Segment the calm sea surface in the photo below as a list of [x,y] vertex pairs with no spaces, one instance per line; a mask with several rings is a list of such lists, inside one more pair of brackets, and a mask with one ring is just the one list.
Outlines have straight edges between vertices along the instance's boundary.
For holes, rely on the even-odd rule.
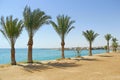
[[[56,50],[44,49],[33,49],[33,60],[41,61],[46,60],[53,60],[57,59],[61,57],[61,51],[60,50]],[[6,64],[10,63],[11,59],[10,58],[10,49],[0,49],[0,64]],[[27,61],[27,49],[16,49],[16,61],[19,62]],[[74,50],[66,50],[65,53],[65,57],[75,57],[76,53]],[[95,50],[91,51],[94,53],[92,54],[98,54],[103,53],[106,51],[104,50],[100,49],[102,50]],[[81,52],[81,56],[85,56],[88,55],[88,50],[82,50]]]

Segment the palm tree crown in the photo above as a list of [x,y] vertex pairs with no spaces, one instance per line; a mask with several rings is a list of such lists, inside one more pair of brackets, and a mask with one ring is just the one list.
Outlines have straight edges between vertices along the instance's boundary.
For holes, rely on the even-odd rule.
[[112,42],[114,42],[118,41],[117,38],[112,38]]
[[87,30],[84,32],[83,30],[83,34],[86,39],[89,43],[89,56],[92,56],[92,43],[99,34],[96,33],[92,30]]
[[92,30],[87,30],[85,33],[83,30],[83,34],[87,41],[91,42],[95,41],[94,40],[99,34],[96,33]]
[[55,22],[51,21],[50,22],[57,33],[60,37],[61,39],[62,53],[62,58],[66,58],[64,56],[64,49],[65,41],[64,43],[65,36],[75,27],[71,25],[76,22],[72,20],[70,20],[71,18],[67,16],[62,15],[58,15],[60,16],[57,16],[57,25]]
[[49,19],[52,18],[44,13],[46,12],[41,11],[40,9],[36,9],[32,11],[31,11],[30,7],[26,6],[23,13],[24,19],[24,25],[27,31],[28,31],[28,35],[31,36],[29,35],[34,36],[34,34],[42,25],[47,24],[49,23]]
[[108,42],[112,37],[111,34],[106,34],[105,37],[105,38]]
[[73,21],[70,21],[70,17],[62,15],[59,15],[57,18],[57,25],[55,22],[51,21],[50,21],[53,27],[60,37],[62,39],[64,39],[67,34],[75,27],[71,25],[76,22],[72,20]]
[[3,16],[2,15],[1,20],[2,29],[0,30],[8,41],[11,42],[12,39],[14,43],[15,43],[20,34],[21,34],[23,26],[22,20],[18,21],[18,19],[17,18],[13,20],[12,16],[6,17],[6,23],[5,21]]
[[11,46],[11,61],[12,63],[11,64],[15,65],[16,64],[15,57],[15,51],[14,46],[17,39],[21,33],[22,32],[23,24],[21,20],[19,22],[17,18],[15,19],[12,18],[12,16],[8,16],[10,17],[6,17],[6,21],[5,22],[4,17],[1,17],[1,21],[2,29],[0,30],[5,37],[9,42]]

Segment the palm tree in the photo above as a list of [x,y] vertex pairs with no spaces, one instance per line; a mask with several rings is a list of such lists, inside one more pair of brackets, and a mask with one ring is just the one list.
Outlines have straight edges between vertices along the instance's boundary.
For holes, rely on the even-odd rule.
[[113,37],[112,39],[112,43],[113,42],[119,41],[117,39]]
[[109,42],[112,37],[111,34],[107,34],[106,33],[105,38],[107,42],[107,53],[109,53]]
[[115,38],[112,38],[112,45],[113,51],[115,51],[116,53],[118,45],[117,41],[119,41]]
[[12,16],[6,17],[6,19],[5,21],[3,16],[2,15],[1,20],[2,29],[0,29],[0,30],[5,37],[9,42],[11,46],[11,63],[12,65],[16,65],[15,54],[15,46],[14,48],[15,44],[15,43],[17,39],[21,33],[22,32],[23,24],[21,20],[19,22],[17,18],[13,19]]
[[47,24],[50,22],[48,21],[51,17],[45,14],[46,13],[40,10],[41,9],[36,9],[32,11],[31,11],[30,7],[26,6],[24,9],[23,15],[24,17],[24,25],[27,31],[29,36],[28,45],[28,63],[33,63],[32,56],[32,51],[33,41],[33,37],[35,33],[42,25]]
[[64,42],[66,35],[75,27],[71,25],[76,21],[70,20],[71,18],[67,16],[62,15],[58,15],[60,16],[57,16],[57,23],[56,23],[52,21],[50,21],[50,22],[57,33],[60,37],[61,39],[61,44],[62,50],[61,48],[62,52],[62,58],[64,59],[65,58],[64,54],[64,50],[65,40]]
[[86,39],[89,43],[89,56],[92,56],[92,43],[99,34],[96,33],[92,30],[87,30],[84,32],[83,30],[83,34]]

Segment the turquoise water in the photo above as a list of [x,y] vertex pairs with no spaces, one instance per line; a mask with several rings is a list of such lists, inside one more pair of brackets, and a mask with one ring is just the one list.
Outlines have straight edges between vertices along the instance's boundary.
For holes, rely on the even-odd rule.
[[[56,50],[44,49],[33,49],[33,60],[41,61],[46,60],[53,60],[57,59],[61,57],[61,51],[60,50]],[[5,64],[10,63],[11,59],[10,58],[10,49],[0,49],[0,64]],[[27,61],[27,49],[16,49],[16,61],[19,62]],[[75,57],[76,53],[75,51],[71,50],[66,50],[65,53],[65,57],[68,57],[66,58],[71,57]],[[93,54],[98,54],[103,53],[106,51],[104,50],[93,50],[93,52],[92,50]],[[81,56],[89,55],[88,54],[88,50],[82,50],[81,52]]]

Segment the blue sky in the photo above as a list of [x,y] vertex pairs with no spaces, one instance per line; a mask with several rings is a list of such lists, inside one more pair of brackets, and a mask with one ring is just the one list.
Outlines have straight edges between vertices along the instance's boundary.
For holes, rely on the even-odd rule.
[[[63,14],[67,15],[71,17],[71,20],[75,20],[76,22],[72,25],[76,27],[67,35],[65,40],[66,42],[66,47],[74,47],[78,46],[83,47],[87,47],[88,45],[88,43],[82,34],[82,31],[85,31],[91,29],[100,35],[96,38],[96,39],[93,44],[93,46],[103,46],[107,43],[106,42],[104,38],[104,35],[108,33],[112,34],[115,37],[120,41],[120,0],[0,0],[0,16],[4,16],[5,17],[11,15],[15,18],[23,19],[23,18],[22,14],[25,6],[28,5],[30,6],[32,10],[38,8],[39,8],[46,13],[46,14],[51,16],[53,21],[56,21],[56,16],[60,15],[58,14]],[[34,43],[33,47],[36,48],[52,48],[56,47],[56,48],[60,47],[60,39],[58,35],[56,33],[51,25],[44,25],[38,30],[34,37]],[[27,48],[28,36],[26,30],[23,30],[22,34],[21,34],[16,43],[15,47],[18,48]],[[10,48],[10,46],[9,44],[2,34],[0,32],[0,48]]]

